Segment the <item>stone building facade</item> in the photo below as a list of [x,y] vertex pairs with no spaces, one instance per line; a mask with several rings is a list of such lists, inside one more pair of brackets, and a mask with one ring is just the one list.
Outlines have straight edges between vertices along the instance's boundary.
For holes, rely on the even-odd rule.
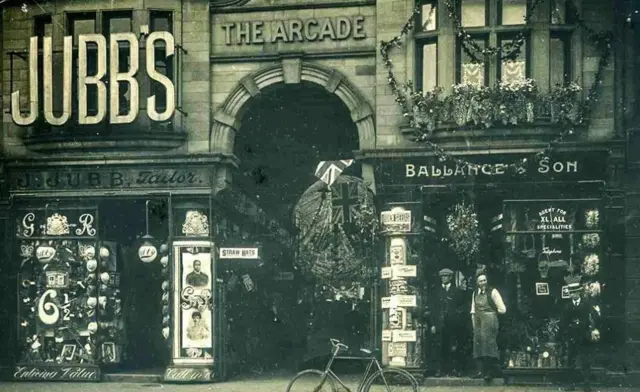
[[[81,2],[57,1],[35,4],[8,2],[2,5],[2,145],[4,185],[2,190],[4,251],[3,286],[13,287],[21,267],[9,261],[29,238],[15,234],[27,213],[41,210],[44,218],[56,208],[68,209],[79,204],[95,207],[106,220],[122,199],[141,215],[145,199],[168,206],[169,223],[153,235],[169,242],[191,238],[179,230],[184,212],[194,209],[208,216],[213,229],[206,235],[215,242],[223,229],[213,228],[218,219],[234,222],[229,238],[284,243],[291,237],[277,213],[259,205],[251,193],[238,191],[246,149],[243,137],[270,131],[259,127],[255,108],[276,97],[285,97],[281,107],[310,111],[333,99],[331,109],[307,122],[319,121],[327,112],[342,110],[347,115],[335,117],[335,129],[327,128],[327,139],[348,131],[354,142],[338,152],[354,154],[361,176],[378,198],[380,206],[408,208],[416,219],[413,232],[392,234],[388,244],[402,242],[418,268],[413,286],[422,287],[419,296],[426,302],[436,267],[446,266],[446,256],[433,256],[447,218],[441,214],[461,192],[486,211],[479,224],[489,226],[492,218],[523,205],[533,211],[539,203],[598,205],[604,219],[598,231],[607,242],[602,245],[603,295],[610,335],[599,365],[614,372],[637,370],[637,299],[636,198],[634,123],[637,119],[636,56],[637,33],[631,1],[618,0],[604,7],[600,1],[473,1],[459,9],[453,1],[422,1],[413,31],[389,54],[395,77],[400,84],[410,82],[419,90],[443,87],[443,96],[452,95],[452,84],[475,83],[490,87],[509,77],[534,79],[541,96],[551,93],[556,83],[576,81],[583,99],[598,75],[597,102],[593,103],[589,125],[556,146],[546,165],[561,164],[566,175],[533,175],[517,181],[488,176],[435,176],[433,170],[449,171],[431,147],[415,139],[415,132],[397,99],[380,45],[398,36],[417,6],[413,1],[381,0],[211,0],[164,0],[152,4],[130,0]],[[129,124],[111,124],[108,118],[96,125],[82,125],[77,122],[77,85],[73,83],[71,120],[63,127],[52,127],[40,118],[28,126],[17,126],[11,112],[12,93],[19,90],[20,108],[27,116],[29,83],[29,36],[52,37],[54,114],[60,115],[63,36],[86,34],[110,34],[132,32],[141,42],[138,65],[140,112]],[[448,119],[438,126],[430,139],[455,160],[468,159],[490,169],[534,156],[563,130],[556,124],[537,120],[514,126],[452,125]],[[175,88],[175,110],[167,122],[149,119],[147,97],[164,94],[149,74],[144,39],[159,31],[169,32],[175,41],[173,61],[156,63],[156,70],[169,76]],[[500,47],[523,34],[523,50],[509,63],[489,57],[481,68],[464,52],[459,33],[462,26],[479,47]],[[371,291],[369,342],[390,350],[385,333],[389,328],[389,311],[378,306],[386,294],[386,283]],[[612,31],[613,56],[604,68],[598,67],[602,52],[584,26],[596,32]],[[406,349],[416,357],[403,366],[426,368],[416,347],[429,344],[420,337],[421,321],[401,328],[418,332]],[[494,244],[504,250],[505,239],[522,234],[503,230],[487,238],[483,257],[503,259],[487,250]],[[6,321],[11,352],[21,352],[24,337],[14,321]],[[201,177],[196,184],[176,180],[184,170]],[[514,366],[526,374],[544,372],[548,366]],[[4,297],[6,311],[23,294]],[[281,123],[270,121],[272,129],[293,127],[283,118]],[[5,364],[13,365],[21,360],[18,354],[6,356]],[[97,62],[89,52],[87,68],[95,72]],[[430,219],[436,222],[432,235],[423,233]],[[409,176],[408,165],[419,172],[423,166],[425,175]],[[139,180],[145,169],[156,180]],[[88,99],[90,115],[100,105]],[[73,51],[72,79],[76,77],[76,55]],[[106,65],[116,58],[106,49]],[[131,90],[120,99],[130,105]],[[517,16],[529,13],[526,26]],[[576,161],[579,171],[564,170]],[[278,160],[279,150],[273,150],[269,159]],[[113,110],[104,99],[107,118]],[[166,47],[159,47],[158,58],[166,54]],[[570,19],[575,5],[579,19]],[[43,236],[39,241],[60,240]]]

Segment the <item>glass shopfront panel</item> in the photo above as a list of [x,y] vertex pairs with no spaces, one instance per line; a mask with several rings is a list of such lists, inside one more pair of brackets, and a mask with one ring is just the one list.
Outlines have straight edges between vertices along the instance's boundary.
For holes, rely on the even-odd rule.
[[504,244],[505,295],[509,310],[503,330],[509,368],[561,368],[568,365],[560,336],[560,314],[570,298],[567,286],[571,283],[580,283],[584,288],[584,297],[594,305],[600,305],[601,289],[605,286],[601,279],[606,266],[603,243],[602,204],[600,199],[558,200],[529,200],[505,201],[503,222]]

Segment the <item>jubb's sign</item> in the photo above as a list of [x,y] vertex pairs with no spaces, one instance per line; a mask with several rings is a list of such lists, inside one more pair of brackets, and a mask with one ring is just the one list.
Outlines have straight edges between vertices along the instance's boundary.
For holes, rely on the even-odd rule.
[[[125,124],[133,122],[139,113],[139,86],[136,76],[139,70],[139,46],[138,37],[133,33],[118,33],[109,35],[109,45],[105,36],[98,34],[79,35],[77,45],[78,51],[77,91],[78,123],[84,125],[98,124],[106,118],[108,101],[109,105],[109,124]],[[72,64],[73,44],[71,35],[64,38],[63,53],[63,82],[60,93],[62,100],[61,110],[56,115],[53,110],[52,67],[52,44],[51,37],[43,37],[43,74],[39,76],[38,63],[38,37],[31,37],[29,53],[29,108],[27,114],[22,113],[20,107],[20,90],[11,93],[11,113],[13,121],[18,125],[25,126],[33,124],[39,117],[39,83],[43,83],[44,116],[47,123],[56,126],[63,126],[71,119],[72,105]],[[149,78],[163,85],[166,90],[166,104],[163,112],[157,112],[156,95],[149,96],[146,103],[148,117],[154,121],[167,121],[175,112],[175,89],[171,79],[156,70],[155,48],[164,41],[167,59],[174,55],[174,37],[169,32],[153,32],[147,36],[145,49],[146,69]],[[130,107],[128,113],[120,114],[120,83],[127,83],[130,100]],[[88,85],[97,86],[97,112],[89,116],[87,102]],[[92,75],[88,75],[87,61],[89,51],[95,51],[97,60],[97,71]],[[123,50],[128,50],[129,66],[125,72],[119,72],[119,58]],[[104,80],[108,73],[108,86]],[[107,101],[107,88],[111,98]],[[110,59],[107,63],[107,53]]]

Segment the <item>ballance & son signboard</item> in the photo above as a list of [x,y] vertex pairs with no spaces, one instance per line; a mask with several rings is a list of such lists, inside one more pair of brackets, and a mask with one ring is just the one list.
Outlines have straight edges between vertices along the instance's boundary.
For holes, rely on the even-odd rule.
[[[109,104],[109,124],[124,124],[133,123],[140,111],[139,85],[136,76],[139,71],[139,38],[133,33],[116,33],[107,37],[100,34],[79,35],[76,44],[78,49],[77,92],[78,121],[79,125],[92,125],[101,123],[107,116],[107,101]],[[31,37],[29,48],[29,100],[28,111],[22,112],[20,106],[20,90],[11,93],[11,115],[15,125],[28,126],[36,122],[39,116],[39,83],[43,84],[44,113],[45,121],[54,126],[62,126],[70,122],[72,111],[72,92],[73,42],[71,36],[65,36],[63,42],[62,85],[57,96],[62,96],[61,109],[57,115],[54,109],[52,38],[43,36],[42,65],[42,75],[39,75],[39,37]],[[170,78],[156,70],[156,47],[164,43],[167,59],[174,55],[175,47],[173,34],[166,32],[154,32],[146,36],[145,51],[146,72],[150,79],[164,86],[166,90],[166,104],[163,112],[158,112],[156,96],[152,95],[147,98],[146,107],[148,117],[153,121],[168,121],[175,112],[175,88]],[[130,98],[130,108],[128,113],[120,114],[121,83],[127,84]],[[97,113],[89,115],[88,110],[88,88],[92,84],[97,89]],[[95,52],[97,59],[97,71],[92,75],[88,75],[88,52]],[[128,51],[129,65],[127,71],[119,72],[119,57],[124,49]],[[109,100],[107,100],[107,90],[109,90]]]
[[538,161],[532,159],[521,167],[515,168],[509,167],[508,162],[517,161],[518,157],[500,157],[494,158],[488,157],[469,158],[477,165],[458,165],[454,162],[441,162],[437,159],[422,158],[408,159],[395,159],[381,162],[376,169],[381,183],[390,184],[406,184],[419,185],[442,184],[471,181],[477,183],[521,181],[570,181],[601,180],[606,178],[607,156],[598,152],[586,154],[577,153],[542,159]]

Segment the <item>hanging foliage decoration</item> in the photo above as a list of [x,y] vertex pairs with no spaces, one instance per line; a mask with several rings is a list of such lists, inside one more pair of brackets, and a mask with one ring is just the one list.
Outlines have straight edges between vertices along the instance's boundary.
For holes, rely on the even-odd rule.
[[[579,92],[575,83],[553,87],[549,95],[540,98],[550,109],[557,123],[561,125],[560,133],[541,150],[528,157],[524,157],[507,165],[508,169],[517,172],[522,170],[532,158],[536,163],[544,159],[548,159],[557,145],[576,133],[577,128],[586,129],[589,125],[590,116],[598,97],[603,78],[603,73],[611,58],[612,52],[612,32],[598,32],[589,27],[579,15],[576,6],[569,0],[567,9],[577,27],[583,31],[587,39],[600,53],[598,64],[593,83],[589,88],[585,98],[579,105],[570,104],[567,108],[566,97],[575,97]],[[380,51],[383,63],[388,72],[387,80],[396,102],[400,105],[404,117],[409,121],[415,141],[426,144],[442,162],[451,162],[464,169],[465,167],[479,168],[478,164],[450,154],[430,139],[436,125],[445,118],[452,118],[450,113],[437,115],[446,111],[451,111],[451,98],[442,100],[438,97],[440,90],[429,93],[415,90],[412,82],[401,84],[394,73],[391,55],[394,48],[402,47],[404,39],[408,36],[420,14],[420,6],[417,6],[401,30],[400,34],[387,41],[381,41]],[[458,12],[454,3],[446,1],[450,16],[454,21],[456,32],[466,53],[478,63],[499,56],[500,60],[513,58],[519,54],[524,40],[519,35],[513,40],[501,47],[493,47],[479,48],[473,41],[470,36],[462,27],[457,17]],[[498,87],[478,88],[472,91],[475,103],[496,105],[494,101],[506,102]],[[512,124],[513,115],[495,115],[495,110],[491,124],[497,118],[504,122]],[[532,2],[524,19],[528,23],[533,10],[541,1]],[[489,111],[486,107],[473,122],[477,124],[483,114]],[[530,112],[525,118],[531,119]]]
[[[376,277],[375,266],[371,263],[375,259],[379,228],[379,223],[376,212],[372,193],[361,179],[349,176],[340,176],[330,188],[323,181],[318,181],[304,192],[296,206],[294,212],[299,235],[299,254],[297,258],[297,266],[305,275],[318,279],[323,283],[335,287],[345,286],[349,287],[356,283],[365,284]],[[349,197],[353,197],[354,204],[350,209],[350,218],[346,222],[336,219],[338,211],[332,202],[337,196],[337,188],[346,185],[353,191]]]
[[457,257],[468,265],[472,264],[479,250],[480,244],[480,230],[477,215],[472,205],[462,202],[455,205],[450,213],[446,216],[447,230],[447,235],[443,238],[443,242],[446,242]]

